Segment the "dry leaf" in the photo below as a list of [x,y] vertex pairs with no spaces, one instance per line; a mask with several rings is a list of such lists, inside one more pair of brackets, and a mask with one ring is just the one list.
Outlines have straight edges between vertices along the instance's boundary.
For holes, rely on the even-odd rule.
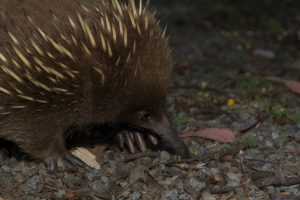
[[267,77],[266,78],[266,79],[274,82],[281,83],[285,83],[285,79],[278,77],[273,76],[269,76]]
[[284,84],[288,89],[295,93],[300,94],[300,82],[293,80],[287,80],[279,77],[269,76],[270,77],[266,77],[266,79],[271,81]]
[[96,156],[93,154],[88,150],[84,148],[77,148],[71,152],[73,156],[74,156],[82,161],[89,166],[95,169],[100,169],[100,165],[99,164],[96,160]]
[[71,192],[68,192],[64,194],[63,194],[62,198],[63,196],[63,199],[74,199],[75,197],[75,193],[77,192],[73,191],[69,191]]
[[203,168],[205,165],[205,163],[187,164],[189,163],[180,163],[178,164],[174,164],[175,166],[181,169],[190,169],[197,170]]
[[182,138],[191,137],[200,137],[209,139],[217,141],[223,143],[231,143],[234,141],[235,137],[238,132],[233,130],[229,128],[206,128],[204,129],[191,132],[186,132],[179,136]]
[[300,83],[296,81],[292,80],[288,80],[290,81],[286,81],[285,84],[287,87],[289,89],[293,92],[299,94],[300,94]]

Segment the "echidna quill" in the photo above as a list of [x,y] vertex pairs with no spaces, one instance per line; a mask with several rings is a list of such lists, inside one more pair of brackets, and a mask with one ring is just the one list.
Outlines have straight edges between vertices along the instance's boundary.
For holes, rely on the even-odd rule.
[[5,0],[0,3],[0,124],[0,137],[15,142],[26,152],[35,157],[45,159],[62,159],[67,153],[64,143],[65,131],[69,126],[81,126],[92,123],[105,124],[105,123],[126,124],[136,130],[134,133],[120,133],[118,137],[121,145],[127,145],[132,152],[136,146],[142,150],[146,147],[140,130],[147,130],[150,140],[155,143],[155,135],[159,136],[173,147],[176,153],[184,157],[189,156],[188,150],[176,133],[172,132],[164,111],[164,103],[172,66],[168,44],[168,40],[155,17],[146,4],[132,0],[126,3],[115,0],[20,0]]

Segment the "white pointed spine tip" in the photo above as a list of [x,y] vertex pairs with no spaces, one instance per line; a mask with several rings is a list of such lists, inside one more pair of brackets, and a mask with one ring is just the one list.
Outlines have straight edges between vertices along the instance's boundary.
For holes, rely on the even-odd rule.
[[9,36],[16,45],[19,45],[19,42],[14,35],[10,32],[8,32],[8,34]]
[[93,67],[96,72],[100,74],[101,80],[101,84],[104,85],[105,81],[105,76],[103,72],[100,67]]
[[13,78],[20,83],[24,83],[22,79],[19,77],[21,76],[19,76],[14,72],[10,69],[5,66],[1,65],[0,66],[0,67],[5,73]]
[[24,64],[30,69],[32,69],[31,63],[29,61],[15,46],[13,48],[17,55]]
[[0,92],[1,92],[8,95],[12,95],[12,93],[8,90],[2,87],[0,87]]
[[1,52],[0,54],[0,58],[3,62],[7,64],[7,59]]
[[167,27],[166,25],[162,33],[161,38],[164,38],[166,34],[167,28]]

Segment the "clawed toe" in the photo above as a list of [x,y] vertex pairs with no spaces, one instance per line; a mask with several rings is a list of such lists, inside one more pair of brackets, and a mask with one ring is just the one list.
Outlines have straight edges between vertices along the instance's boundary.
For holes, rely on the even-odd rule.
[[70,169],[68,170],[74,169],[75,165],[74,164],[78,165],[82,167],[86,166],[85,165],[82,161],[78,159],[71,154],[69,153],[68,153],[64,156],[49,156],[49,157],[45,159],[45,161],[47,168],[51,171],[56,171],[56,170],[60,171],[64,171],[68,169]]
[[[135,152],[140,151],[142,152],[146,150],[147,149],[144,137],[140,132],[134,131],[126,131],[124,130],[117,134],[116,139],[119,146],[122,150],[126,145],[126,147],[130,153],[137,153]],[[149,134],[148,136],[148,140],[154,145],[157,145],[158,142],[156,137],[153,135]]]

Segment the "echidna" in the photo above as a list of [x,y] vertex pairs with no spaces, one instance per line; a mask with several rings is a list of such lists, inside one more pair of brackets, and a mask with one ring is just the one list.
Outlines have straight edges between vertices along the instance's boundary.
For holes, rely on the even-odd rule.
[[187,149],[176,133],[172,132],[164,111],[164,103],[172,66],[168,44],[168,40],[149,6],[131,0],[127,3],[116,0],[109,1],[105,0],[6,0],[1,2],[0,9],[0,137],[15,142],[26,152],[35,157],[44,159],[51,158],[61,158],[67,153],[64,144],[65,130],[71,126],[80,126],[92,123],[101,124],[109,123],[116,124],[126,124],[139,132],[134,134],[121,135],[120,140],[122,144],[125,139],[130,147],[133,142],[141,145],[142,138],[140,134],[140,130],[147,130],[149,135],[156,134],[172,146],[178,154],[185,157],[189,155]]

